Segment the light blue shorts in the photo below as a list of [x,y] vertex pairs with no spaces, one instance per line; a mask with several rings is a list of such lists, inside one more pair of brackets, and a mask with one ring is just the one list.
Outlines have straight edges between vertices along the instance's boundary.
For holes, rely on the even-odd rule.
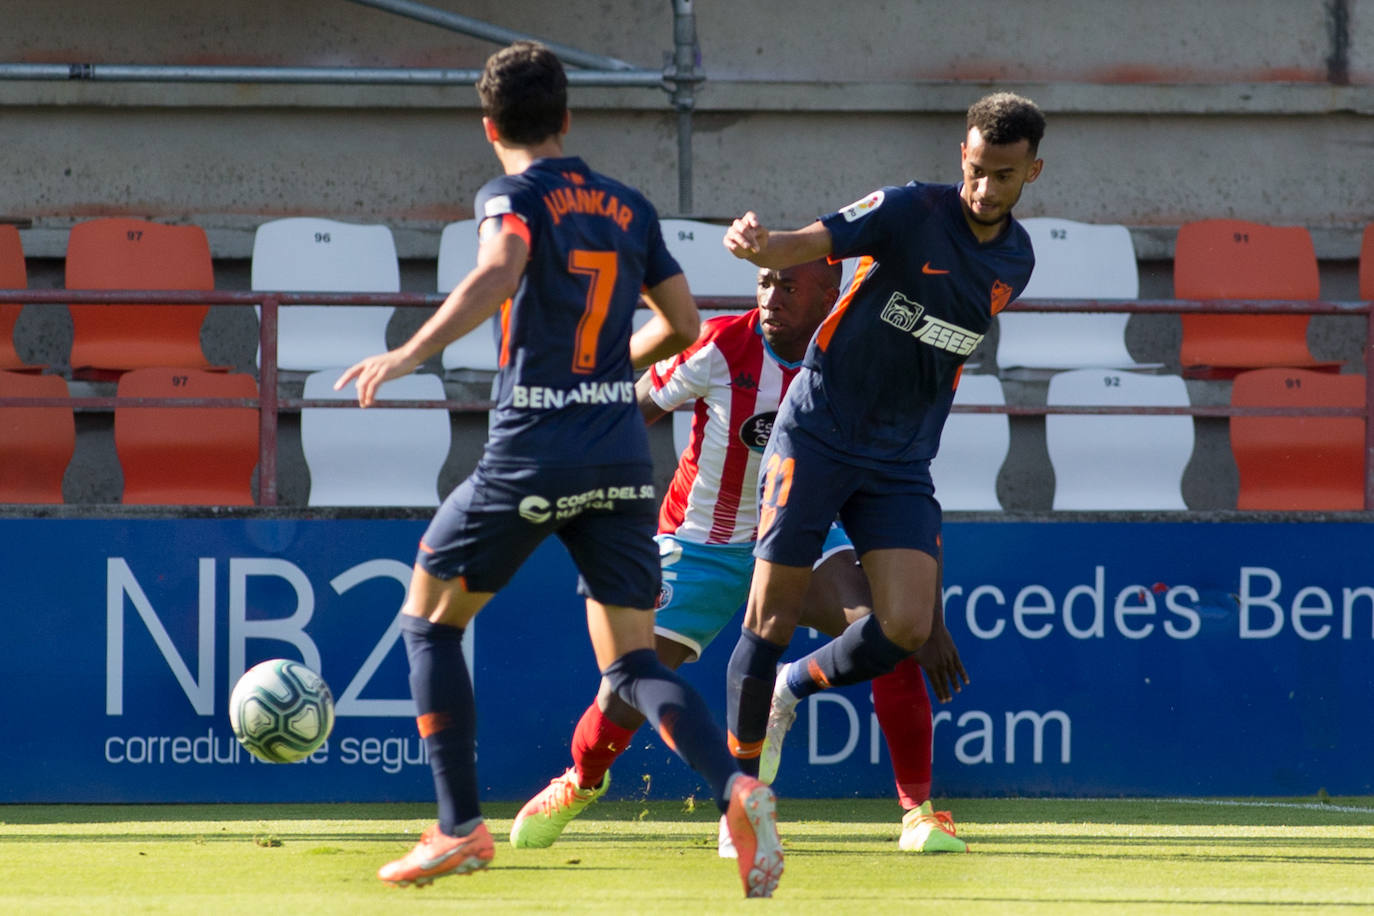
[[[659,534],[654,537],[659,546],[662,581],[656,609],[655,631],[658,635],[688,647],[693,653],[689,661],[695,661],[703,650],[743,607],[747,599],[754,567],[753,544],[702,545],[667,534]],[[817,567],[835,552],[853,548],[844,529],[837,523],[832,525],[825,539],[821,557],[815,562]]]

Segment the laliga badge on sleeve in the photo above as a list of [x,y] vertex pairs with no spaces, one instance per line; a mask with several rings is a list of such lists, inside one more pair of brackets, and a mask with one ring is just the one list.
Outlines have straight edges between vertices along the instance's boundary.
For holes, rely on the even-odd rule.
[[861,199],[844,208],[840,212],[847,222],[853,222],[880,206],[884,198],[884,193],[881,189],[875,191]]

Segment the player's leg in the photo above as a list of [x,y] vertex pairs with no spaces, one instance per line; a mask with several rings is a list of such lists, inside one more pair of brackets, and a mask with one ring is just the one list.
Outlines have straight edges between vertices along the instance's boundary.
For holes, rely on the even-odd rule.
[[[571,744],[573,766],[551,780],[548,785],[523,805],[513,821],[510,836],[512,845],[518,848],[546,848],[555,842],[568,824],[607,791],[611,782],[610,769],[615,760],[629,747],[633,734],[645,722],[645,717],[615,693],[607,680],[603,678],[596,698],[584,711],[575,728]],[[656,637],[656,652],[661,662],[674,671],[687,658],[689,650],[682,644]]]
[[793,699],[830,687],[859,683],[884,674],[922,645],[930,634],[938,596],[941,511],[933,496],[927,467],[880,472],[869,471],[841,508],[842,521],[857,550],[872,596],[873,614],[849,625],[839,637],[787,666],[787,687]]
[[800,623],[832,638],[839,636],[847,626],[872,612],[872,598],[868,583],[852,546],[840,525],[835,525],[826,540],[821,559],[814,566],[812,579],[803,604]]
[[967,851],[967,844],[957,837],[950,813],[934,811],[930,800],[932,736],[933,732],[930,699],[922,669],[912,656],[898,664],[892,671],[873,680],[873,698],[876,716],[885,738],[893,766],[899,800],[904,810],[899,848],[905,851],[926,853]]
[[[899,849],[921,853],[967,851],[967,844],[957,837],[950,813],[934,811],[930,800],[933,727],[930,696],[925,675],[929,675],[941,702],[947,702],[967,676],[943,621],[942,575],[935,588],[936,615],[930,638],[915,656],[903,660],[891,672],[874,679],[872,686],[875,714],[885,737],[893,767],[899,800],[904,810]],[[923,663],[933,666],[923,671]]]
[[890,671],[904,658],[912,654],[924,641],[929,632],[933,613],[931,587],[936,575],[935,557],[920,550],[890,548],[866,552],[861,561],[873,593],[873,613],[851,624],[835,639],[802,658],[788,664],[785,669],[787,700],[793,703],[820,690],[864,682]]
[[[699,545],[668,535],[657,535],[662,578],[655,616],[655,651],[660,661],[672,671],[695,659],[737,611],[747,595],[749,575],[753,565],[752,545]],[[607,791],[612,762],[628,748],[633,733],[645,721],[643,715],[619,697],[604,678],[595,701],[586,708],[575,727],[571,748],[574,766],[558,776],[521,808],[512,825],[511,842],[518,847],[544,848],[556,841],[568,823]]]
[[932,729],[931,704],[921,668],[911,656],[900,662],[889,672],[874,679],[872,683],[874,710],[892,761],[898,798],[904,812],[915,808],[930,798]]
[[873,680],[873,698],[876,716],[885,738],[893,765],[899,800],[904,810],[899,848],[905,851],[926,853],[967,851],[967,844],[958,838],[949,812],[935,812],[930,801],[932,734],[931,704],[922,669],[913,657],[908,657],[898,664],[892,671]]
[[[662,579],[655,608],[655,651],[661,663],[675,671],[684,663],[696,660],[735,614],[747,596],[753,563],[752,544],[701,545],[667,534],[656,535]],[[596,787],[612,761],[627,746],[629,734],[643,722],[643,717],[626,703],[603,681],[597,701],[584,715],[574,740],[573,755],[581,788]]]
[[791,436],[784,417],[775,426],[764,455],[761,489],[759,538],[755,548],[756,559],[743,627],[727,668],[727,725],[731,750],[745,772],[757,776],[765,739],[777,667],[799,621],[812,576],[812,565],[822,553],[822,546],[838,508],[852,484],[854,471]]
[[[872,679],[875,714],[889,750],[899,801],[905,811],[900,846],[903,850],[925,852],[965,851],[967,845],[955,836],[952,820],[946,812],[933,812],[930,801],[933,726],[930,699],[922,669],[914,657],[906,657],[889,672]],[[822,561],[818,564],[801,622],[831,636],[838,636],[846,627],[869,613],[872,601],[866,576],[861,572],[843,529],[836,525],[827,541]],[[786,730],[782,720],[794,717],[794,708],[783,701],[770,714],[769,741],[780,741]],[[768,744],[762,759],[764,777],[771,783],[777,755]],[[934,584],[933,600],[940,601],[939,581]],[[787,683],[787,677],[779,676],[779,685]]]
[[[931,780],[931,756],[932,734],[931,705],[921,668],[913,658],[906,658],[891,671],[874,679],[872,685],[875,713],[889,749],[899,800],[905,812],[928,800]],[[870,613],[872,600],[867,580],[860,567],[852,547],[840,526],[833,527],[821,560],[817,565],[801,622],[831,637],[839,636],[847,626]]]
[[[634,732],[645,722],[644,716],[622,699],[603,678],[596,699],[583,714],[574,732],[572,752],[577,783],[581,789],[604,789],[605,779],[614,760],[627,749]],[[660,662],[672,671],[694,656],[688,646],[659,636],[655,636],[655,652]]]
[[[921,668],[912,657],[902,661],[891,671],[874,679],[872,684],[875,713],[889,750],[899,800],[905,812],[928,800],[931,781],[932,736],[931,703]],[[870,613],[872,600],[867,580],[860,567],[852,547],[840,526],[836,525],[827,541],[822,559],[817,565],[802,616],[802,625],[813,627],[828,636],[836,637],[849,625]]]
[[783,871],[783,853],[776,826],[774,797],[767,786],[739,771],[700,694],[662,663],[648,646],[652,631],[652,613],[630,608],[603,605],[588,599],[588,623],[599,665],[603,663],[603,677],[619,696],[642,713],[659,734],[666,745],[706,779],[712,789],[717,806],[726,817],[733,844],[738,853],[740,873],[747,897],[770,897]]
[[887,673],[922,644],[930,631],[937,596],[940,508],[933,498],[926,469],[916,468],[913,473],[866,473],[845,502],[841,514],[846,530],[855,543],[872,596],[873,613],[851,624],[838,637],[804,657],[785,666],[773,696],[771,718],[780,724],[791,715],[799,699],[824,689],[863,682]]
[[[579,590],[586,598],[588,631],[601,675],[615,694],[643,714],[667,746],[707,780],[720,810],[726,814],[740,855],[739,870],[747,897],[771,897],[783,870],[782,846],[777,835],[773,795],[767,786],[740,773],[701,695],[659,660],[654,648],[654,604],[660,588],[659,552],[652,539],[655,518],[651,506],[645,516],[630,505],[612,514],[588,513],[559,533],[581,574]],[[642,480],[623,481],[638,487]]]
[[544,536],[546,531],[519,518],[517,507],[526,492],[516,480],[490,476],[480,467],[444,501],[424,535],[399,623],[410,666],[410,687],[417,709],[417,726],[426,745],[435,784],[439,819],[409,855],[383,866],[378,877],[392,884],[427,884],[437,877],[480,869],[492,858],[493,845],[479,809],[475,755],[476,714],[471,679],[462,651],[463,632],[475,615],[506,582]]
[[439,877],[486,868],[495,848],[480,811],[475,764],[475,703],[469,674],[462,652],[463,630],[492,594],[467,592],[461,579],[448,581],[436,578],[416,564],[399,625],[410,665],[410,688],[417,710],[417,726],[426,746],[435,784],[438,819],[407,856],[382,866],[377,875],[383,880],[396,885],[427,884]]
[[[872,601],[866,577],[859,566],[851,543],[841,526],[833,524],[826,536],[820,559],[816,563],[802,606],[800,623],[833,638],[839,636],[850,623],[870,614]],[[772,784],[778,771],[785,736],[795,721],[795,703],[778,703],[773,701],[778,691],[785,686],[784,666],[774,684],[763,747],[758,757],[759,775],[764,782]]]
[[756,562],[743,628],[727,666],[727,722],[729,747],[744,772],[758,777],[777,668],[800,619],[803,600],[808,590],[812,573],[810,566],[792,566],[776,564],[760,558]]

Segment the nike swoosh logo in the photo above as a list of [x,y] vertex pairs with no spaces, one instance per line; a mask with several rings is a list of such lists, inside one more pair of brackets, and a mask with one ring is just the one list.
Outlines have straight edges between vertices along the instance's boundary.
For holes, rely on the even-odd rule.
[[423,860],[417,863],[421,870],[426,872],[436,868],[444,864],[455,855],[463,851],[466,844],[461,844],[432,858]]
[[922,267],[922,273],[928,275],[940,275],[949,274],[950,270],[938,269],[931,267],[930,262],[927,261]]

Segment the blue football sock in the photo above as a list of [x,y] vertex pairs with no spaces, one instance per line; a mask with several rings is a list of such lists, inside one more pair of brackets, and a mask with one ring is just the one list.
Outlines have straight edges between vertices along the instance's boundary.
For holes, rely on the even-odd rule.
[[778,663],[786,649],[761,637],[746,628],[742,628],[741,636],[730,658],[727,669],[727,726],[731,741],[730,748],[737,758],[741,770],[756,778],[759,770],[759,757],[764,741]]
[[728,808],[727,788],[730,778],[739,770],[727,749],[724,738],[699,694],[676,674],[661,663],[653,650],[648,648],[626,653],[601,672],[619,697],[641,712],[672,750],[707,780],[713,791],[718,808],[723,812]]
[[851,624],[837,637],[789,666],[787,670],[787,686],[797,698],[801,699],[824,689],[860,683],[888,673],[902,660],[913,653],[894,643],[884,634],[876,618],[871,614]]
[[410,665],[410,687],[417,709],[417,725],[427,748],[435,785],[440,830],[450,836],[465,836],[481,821],[475,762],[475,700],[461,645],[464,629],[402,614],[401,629]]

